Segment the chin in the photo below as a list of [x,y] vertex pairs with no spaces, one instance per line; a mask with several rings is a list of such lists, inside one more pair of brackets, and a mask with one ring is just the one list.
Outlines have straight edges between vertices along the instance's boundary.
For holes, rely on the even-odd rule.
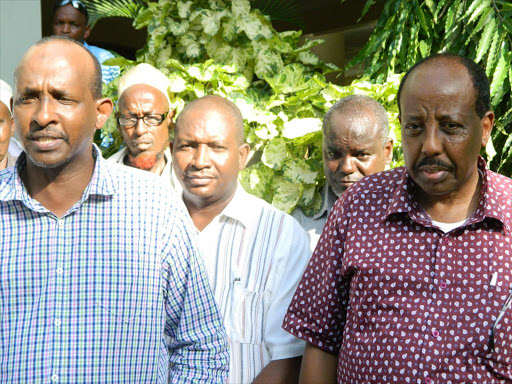
[[59,168],[69,163],[69,158],[56,158],[36,157],[27,152],[27,156],[33,164],[40,168],[45,168],[52,169]]

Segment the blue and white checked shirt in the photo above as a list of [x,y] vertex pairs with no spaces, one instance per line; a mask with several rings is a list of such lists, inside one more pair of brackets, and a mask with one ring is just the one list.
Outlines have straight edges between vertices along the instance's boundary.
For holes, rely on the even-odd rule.
[[26,164],[25,153],[21,155],[16,166],[0,171],[0,383],[142,383],[224,383],[227,376],[229,357],[226,335],[212,296],[198,253],[193,232],[178,199],[166,189],[157,176],[128,167],[107,164],[95,146],[96,164],[92,178],[81,199],[60,219],[29,196],[18,174]]

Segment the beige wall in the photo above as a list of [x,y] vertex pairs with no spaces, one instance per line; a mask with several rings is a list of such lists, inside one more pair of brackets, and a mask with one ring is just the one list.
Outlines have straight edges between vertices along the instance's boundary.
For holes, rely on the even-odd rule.
[[13,78],[15,69],[17,64],[27,49],[41,38],[41,13],[39,0],[0,0],[0,78],[13,86]]

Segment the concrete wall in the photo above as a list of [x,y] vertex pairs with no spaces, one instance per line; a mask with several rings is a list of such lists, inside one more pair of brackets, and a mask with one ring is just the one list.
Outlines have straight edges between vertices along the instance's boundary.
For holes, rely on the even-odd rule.
[[13,86],[13,78],[15,69],[17,64],[27,49],[33,44],[41,38],[41,12],[39,0],[0,0],[0,78]]

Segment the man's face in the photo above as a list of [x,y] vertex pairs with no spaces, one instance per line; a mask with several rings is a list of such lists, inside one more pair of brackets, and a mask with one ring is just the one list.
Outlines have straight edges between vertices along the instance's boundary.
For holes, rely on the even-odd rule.
[[177,177],[183,185],[185,201],[199,201],[204,205],[209,205],[229,200],[236,190],[238,172],[244,168],[249,149],[247,144],[240,144],[233,119],[226,111],[207,105],[204,108],[197,104],[181,118],[179,128],[176,133],[173,143],[173,164]]
[[[163,121],[158,125],[154,126],[146,125],[142,119],[138,120],[136,125],[131,127],[118,124],[119,129],[127,146],[129,152],[132,157],[132,162],[137,168],[146,169],[151,169],[158,160],[162,157],[165,150],[169,145],[169,130],[171,126],[173,113],[169,113]],[[138,84],[130,87],[123,92],[119,102],[119,110],[118,117],[142,117],[146,115],[161,115],[169,112],[169,107],[167,99],[158,89],[144,84]]]
[[477,160],[481,147],[486,145],[493,125],[494,115],[489,111],[482,119],[478,116],[475,109],[476,93],[466,68],[455,60],[439,59],[434,62],[427,63],[417,68],[408,78],[401,94],[401,116],[402,142],[406,167],[410,176],[427,195],[445,195],[453,193],[465,193],[464,187],[470,188],[478,178],[477,169]]
[[8,150],[9,142],[13,132],[14,127],[12,118],[8,108],[0,101],[0,163],[4,159],[7,154]]
[[85,16],[70,4],[60,7],[55,10],[53,22],[53,35],[66,36],[77,41],[82,42],[87,39],[90,33],[90,28],[87,24],[87,21]]
[[18,134],[31,161],[39,167],[56,168],[82,156],[91,156],[91,152],[94,131],[102,126],[112,108],[110,102],[102,115],[98,108],[103,108],[102,100],[94,100],[90,87],[93,70],[93,63],[87,52],[71,43],[54,41],[31,48],[18,67],[16,78],[13,115]]
[[326,179],[332,190],[339,197],[350,186],[365,176],[383,171],[387,163],[391,160],[392,150],[392,141],[387,141],[384,145],[375,120],[369,112],[367,116],[351,116],[345,113],[334,112],[331,121],[331,128],[324,134],[323,145],[323,163]]

